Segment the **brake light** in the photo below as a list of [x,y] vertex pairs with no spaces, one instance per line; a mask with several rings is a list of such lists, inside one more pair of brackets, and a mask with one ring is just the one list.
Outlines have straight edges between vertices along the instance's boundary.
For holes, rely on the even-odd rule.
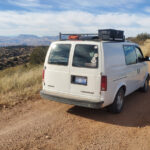
[[44,81],[45,73],[45,69],[43,69],[42,78]]
[[101,91],[107,91],[107,76],[102,76],[101,79]]
[[67,38],[70,40],[78,40],[79,38],[79,36],[77,35],[71,35]]

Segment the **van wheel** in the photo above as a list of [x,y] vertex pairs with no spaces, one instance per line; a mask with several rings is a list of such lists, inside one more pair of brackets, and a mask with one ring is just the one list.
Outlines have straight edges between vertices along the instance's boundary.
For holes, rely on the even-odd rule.
[[118,92],[113,103],[113,105],[112,103],[109,107],[108,105],[108,111],[112,112],[113,113],[120,113],[122,111],[124,103],[124,98],[125,92],[123,88],[121,88]]
[[148,92],[149,88],[149,77],[146,78],[148,79],[146,79],[143,87],[141,88],[142,92],[146,92],[144,93]]

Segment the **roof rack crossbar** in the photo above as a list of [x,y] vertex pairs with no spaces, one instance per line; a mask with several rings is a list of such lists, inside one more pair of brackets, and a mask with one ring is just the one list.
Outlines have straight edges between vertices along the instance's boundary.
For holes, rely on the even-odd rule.
[[121,42],[125,41],[124,31],[120,30],[110,29],[101,29],[103,30],[98,30],[98,33],[86,33],[80,34],[82,33],[76,34],[77,33],[65,34],[60,32],[59,35],[59,40],[90,40],[94,41],[92,40],[107,41],[114,41]]
[[62,37],[63,36],[77,35],[78,36],[98,36],[98,34],[94,33],[88,33],[78,34],[74,33],[70,34],[71,33],[67,34],[64,34],[60,32],[59,35],[59,40],[63,40]]

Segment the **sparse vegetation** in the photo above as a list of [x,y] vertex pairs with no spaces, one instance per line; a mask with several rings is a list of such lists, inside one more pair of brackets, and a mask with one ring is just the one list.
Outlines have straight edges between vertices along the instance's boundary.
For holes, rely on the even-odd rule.
[[48,48],[47,46],[42,46],[38,47],[34,48],[34,49],[30,57],[30,63],[34,65],[39,64],[45,63],[44,62],[45,58]]
[[148,39],[150,39],[150,34],[146,33],[140,33],[142,34],[138,34],[136,38],[139,43],[142,42],[142,43],[146,41]]
[[150,39],[149,39],[145,41],[143,45],[140,46],[143,52],[144,56],[149,56],[150,58]]
[[[10,49],[10,47],[5,48],[1,48],[0,50],[3,51],[3,55],[1,52],[1,59],[4,59],[8,61],[3,61],[1,62],[2,66],[1,69],[5,69],[0,71],[0,106],[5,105],[15,105],[15,104],[24,100],[32,99],[40,90],[42,86],[42,72],[43,64],[48,47],[47,46],[44,46],[40,47],[12,47],[12,49]],[[6,65],[9,63],[11,65]],[[25,58],[27,57],[28,59]]]
[[42,71],[43,65],[39,66],[32,66],[28,64],[29,65],[23,65],[6,69],[2,71],[0,71],[0,105],[13,105],[23,100],[28,100],[28,99],[33,97],[34,96],[39,92],[41,88],[42,78]]
[[31,54],[34,48],[35,47],[29,46],[11,46],[7,47],[0,47],[0,70],[7,69],[5,68],[16,66],[22,64],[28,63],[30,58],[30,54]]
[[146,40],[149,39],[150,39],[150,34],[146,33],[143,33],[139,34],[135,37],[130,37],[126,39],[129,40],[138,44],[143,45]]

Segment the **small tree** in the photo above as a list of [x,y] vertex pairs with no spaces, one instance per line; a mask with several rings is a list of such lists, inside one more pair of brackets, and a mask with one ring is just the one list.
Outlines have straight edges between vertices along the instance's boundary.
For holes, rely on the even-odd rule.
[[47,46],[40,46],[35,48],[34,48],[33,52],[31,54],[30,59],[30,63],[34,65],[39,64],[45,63],[44,62],[45,58],[48,48]]

